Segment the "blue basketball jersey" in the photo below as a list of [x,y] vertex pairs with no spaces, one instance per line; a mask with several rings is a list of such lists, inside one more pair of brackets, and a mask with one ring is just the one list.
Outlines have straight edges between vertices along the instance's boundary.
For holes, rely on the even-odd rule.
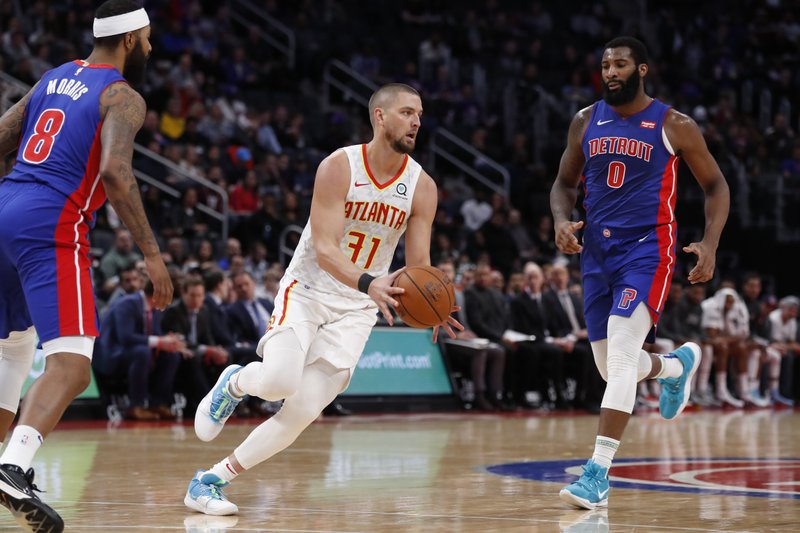
[[5,180],[38,183],[51,188],[65,196],[82,215],[91,227],[94,222],[93,212],[107,199],[99,175],[101,147],[100,134],[102,124],[99,107],[99,96],[111,83],[126,81],[117,69],[109,65],[96,65],[77,60],[57,67],[44,74],[31,96],[26,107],[21,138],[15,166]]
[[640,302],[645,302],[655,325],[666,300],[675,263],[676,223],[674,215],[678,158],[670,147],[663,130],[664,116],[669,107],[655,99],[648,107],[625,119],[602,100],[594,104],[582,144],[586,161],[582,176],[585,193],[586,222],[581,259],[583,277],[585,314],[590,342],[606,338],[609,315],[630,316]]
[[637,114],[624,118],[603,101],[599,101],[593,106],[590,121],[584,135],[582,145],[586,161],[583,171],[585,198],[586,222],[587,226],[636,230],[646,230],[658,226],[668,224],[674,225],[675,190],[678,158],[667,149],[663,132],[663,122],[668,106],[654,99],[649,106]]

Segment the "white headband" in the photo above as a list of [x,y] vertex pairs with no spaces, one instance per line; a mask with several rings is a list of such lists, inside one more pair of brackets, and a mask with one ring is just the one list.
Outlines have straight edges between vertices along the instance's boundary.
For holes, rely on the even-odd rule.
[[149,18],[144,8],[124,14],[99,19],[95,17],[93,25],[93,33],[95,38],[98,38],[122,34],[144,28],[150,24]]

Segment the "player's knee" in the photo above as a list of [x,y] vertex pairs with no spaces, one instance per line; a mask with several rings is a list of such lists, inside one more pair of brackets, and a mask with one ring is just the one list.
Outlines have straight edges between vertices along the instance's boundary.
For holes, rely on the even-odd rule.
[[66,387],[77,395],[89,386],[91,379],[91,360],[82,355],[67,353],[49,355],[46,360],[45,373],[59,376],[59,380]]
[[295,382],[278,379],[274,376],[262,375],[257,384],[258,391],[257,396],[268,401],[278,401],[292,396],[296,393],[299,386],[299,382]]
[[268,340],[264,361],[260,363],[257,381],[255,382],[256,395],[268,401],[276,401],[290,397],[296,393],[300,385],[303,368],[305,364],[305,354],[297,337],[293,330],[288,329],[277,333]]

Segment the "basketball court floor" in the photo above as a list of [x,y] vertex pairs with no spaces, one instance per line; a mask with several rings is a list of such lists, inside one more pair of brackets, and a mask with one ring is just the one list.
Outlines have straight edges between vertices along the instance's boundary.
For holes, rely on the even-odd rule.
[[[237,517],[210,517],[189,511],[182,502],[188,481],[196,469],[209,466],[229,453],[253,427],[245,423],[231,423],[213,443],[200,443],[189,424],[90,425],[62,424],[41,449],[34,465],[42,497],[60,511],[70,532],[170,531],[203,532],[279,531],[284,532],[715,532],[800,531],[800,411],[707,411],[686,413],[672,423],[661,420],[657,413],[634,416],[613,468],[609,511],[573,511],[558,499],[559,488],[573,479],[592,449],[598,417],[590,415],[456,414],[355,416],[317,421],[285,452],[239,477],[226,492],[241,510]],[[4,511],[0,513],[0,531],[17,531],[14,521]]]

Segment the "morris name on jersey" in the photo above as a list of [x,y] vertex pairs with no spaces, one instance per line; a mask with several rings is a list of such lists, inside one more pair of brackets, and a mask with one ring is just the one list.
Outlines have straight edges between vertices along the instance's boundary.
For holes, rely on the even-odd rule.
[[88,92],[89,88],[79,80],[63,78],[59,80],[55,79],[47,81],[47,87],[46,94],[49,95],[55,94],[64,95],[72,98],[73,101],[77,101],[80,97]]

